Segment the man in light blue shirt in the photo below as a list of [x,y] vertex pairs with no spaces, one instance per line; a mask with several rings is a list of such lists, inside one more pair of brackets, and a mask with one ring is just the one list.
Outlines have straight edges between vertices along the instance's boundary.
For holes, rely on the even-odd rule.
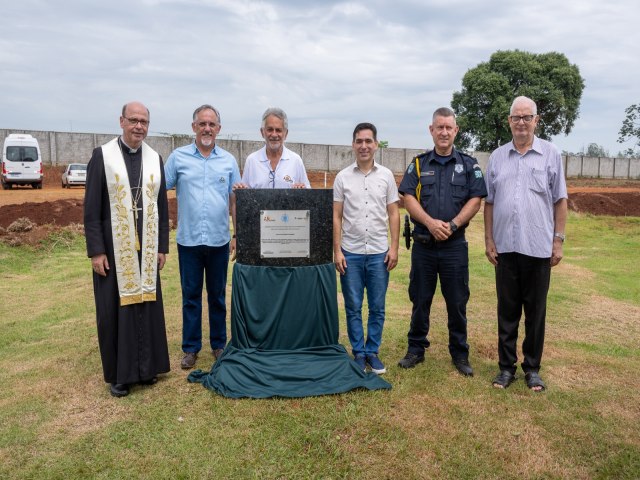
[[210,332],[210,344],[215,360],[221,355],[226,343],[226,308],[225,295],[229,254],[235,255],[235,235],[231,239],[229,227],[229,213],[235,230],[236,225],[235,198],[231,187],[241,179],[237,162],[233,155],[214,144],[221,128],[220,115],[212,105],[203,105],[194,110],[192,128],[196,137],[194,143],[178,148],[171,153],[165,166],[167,190],[176,187],[178,206],[178,217],[177,244],[183,303],[183,332],[182,347],[184,354],[181,364],[182,369],[192,369],[202,346],[202,294],[203,284],[206,274],[206,283]]

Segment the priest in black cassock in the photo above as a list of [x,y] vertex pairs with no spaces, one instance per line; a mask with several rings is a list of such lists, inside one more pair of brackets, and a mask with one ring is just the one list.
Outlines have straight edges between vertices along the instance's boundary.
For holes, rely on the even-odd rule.
[[157,375],[168,372],[170,367],[159,271],[164,267],[169,247],[168,207],[163,165],[160,156],[143,141],[147,135],[149,123],[149,110],[138,101],[124,105],[120,119],[123,135],[94,150],[87,171],[84,211],[84,222],[88,256],[91,258],[99,344],[105,382],[109,383],[112,396],[121,397],[128,395],[130,386],[136,384],[151,385],[157,383]]

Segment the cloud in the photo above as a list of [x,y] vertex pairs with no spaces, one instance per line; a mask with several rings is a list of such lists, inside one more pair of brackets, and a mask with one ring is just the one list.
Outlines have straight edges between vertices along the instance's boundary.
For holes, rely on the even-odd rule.
[[594,141],[617,153],[617,134],[627,105],[639,101],[637,47],[640,42],[640,9],[630,0],[606,4],[592,0],[564,2],[541,0],[535,6],[491,0],[486,2],[414,0],[383,1],[183,0],[113,1],[99,4],[70,0],[63,4],[28,0],[7,5],[1,19],[0,60],[3,67],[0,79],[0,128],[50,129],[103,132],[116,132],[120,105],[135,98],[147,103],[152,113],[152,131],[189,134],[192,109],[203,103],[213,103],[222,111],[223,132],[257,140],[260,115],[268,106],[282,106],[290,116],[290,141],[349,144],[354,123],[367,120],[377,124],[381,137],[395,147],[421,148],[432,144],[426,129],[433,109],[449,104],[466,71],[487,60],[495,50],[520,49],[535,52],[560,51],[579,67],[586,81],[580,116],[570,136],[555,139],[561,148],[575,151]]

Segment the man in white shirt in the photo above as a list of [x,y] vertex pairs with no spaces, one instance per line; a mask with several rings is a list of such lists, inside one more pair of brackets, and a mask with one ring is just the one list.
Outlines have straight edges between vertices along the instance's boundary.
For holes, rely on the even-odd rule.
[[[390,170],[374,161],[374,156],[378,146],[376,126],[369,123],[361,123],[354,128],[352,147],[357,161],[339,172],[334,182],[334,209],[333,218],[334,262],[340,277],[345,306],[348,333],[355,361],[363,371],[368,366],[379,376],[387,371],[378,356],[385,316],[385,300],[390,271],[397,265],[398,255],[400,222],[398,202],[399,197],[394,175]],[[362,306],[365,287],[367,291],[369,313],[367,327],[367,337],[365,343],[362,318]],[[390,247],[387,235],[389,230],[391,238]]]
[[265,146],[247,157],[244,168],[241,183],[236,184],[233,188],[311,188],[302,159],[294,152],[286,148],[284,144],[288,133],[288,121],[286,113],[281,108],[267,108],[262,117],[261,134],[265,141]]

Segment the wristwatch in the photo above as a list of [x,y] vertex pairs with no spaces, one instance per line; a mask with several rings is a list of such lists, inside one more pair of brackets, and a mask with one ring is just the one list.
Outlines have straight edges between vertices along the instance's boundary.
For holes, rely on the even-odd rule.
[[563,243],[565,240],[565,235],[561,233],[557,232],[554,233],[554,238],[559,238]]
[[454,233],[457,231],[458,227],[453,221],[450,221],[449,224],[450,228],[453,234]]

